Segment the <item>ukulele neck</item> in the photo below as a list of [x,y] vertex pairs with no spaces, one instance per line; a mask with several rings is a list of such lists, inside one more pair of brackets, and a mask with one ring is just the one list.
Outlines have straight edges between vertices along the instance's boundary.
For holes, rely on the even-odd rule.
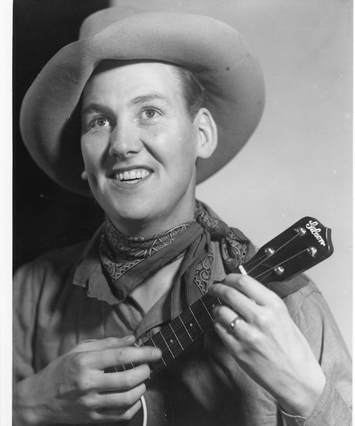
[[144,346],[153,346],[159,348],[162,352],[162,358],[151,366],[153,375],[165,368],[169,367],[173,362],[195,342],[200,339],[213,323],[214,317],[214,307],[220,304],[218,299],[208,294],[205,294],[171,321],[165,325],[148,340],[144,342]]

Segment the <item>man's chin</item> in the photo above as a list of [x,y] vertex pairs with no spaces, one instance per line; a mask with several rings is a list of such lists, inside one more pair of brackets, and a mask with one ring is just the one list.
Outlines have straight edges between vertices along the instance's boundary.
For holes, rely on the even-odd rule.
[[123,209],[121,205],[120,208],[115,209],[110,212],[109,216],[111,220],[117,228],[123,232],[127,232],[128,229],[130,233],[139,233],[143,229],[158,221],[159,214],[152,209],[141,206],[126,206]]

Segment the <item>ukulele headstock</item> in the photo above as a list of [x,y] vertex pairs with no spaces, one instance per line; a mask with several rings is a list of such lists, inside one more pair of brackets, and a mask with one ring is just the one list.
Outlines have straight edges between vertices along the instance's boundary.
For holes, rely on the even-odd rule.
[[275,281],[283,281],[314,266],[330,256],[333,252],[333,246],[331,240],[331,230],[323,226],[317,219],[308,216],[301,219],[259,249],[255,256],[243,266],[245,270],[249,275],[262,282],[267,283]]

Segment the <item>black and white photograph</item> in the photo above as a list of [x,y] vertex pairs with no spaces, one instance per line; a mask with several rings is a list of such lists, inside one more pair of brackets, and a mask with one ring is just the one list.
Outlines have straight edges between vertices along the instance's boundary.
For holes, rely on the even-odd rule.
[[348,0],[16,0],[12,1],[11,67],[12,135],[4,144],[12,147],[12,208],[9,229],[12,233],[11,278],[5,279],[10,293],[7,311],[11,349],[12,392],[9,425],[236,426],[350,426],[352,422],[352,365],[353,125],[352,58],[353,4]]

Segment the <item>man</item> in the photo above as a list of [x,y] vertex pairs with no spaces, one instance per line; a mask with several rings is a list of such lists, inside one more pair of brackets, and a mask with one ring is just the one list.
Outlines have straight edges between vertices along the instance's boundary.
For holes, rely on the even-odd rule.
[[[348,378],[349,358],[337,328],[318,290],[304,276],[290,283],[288,294],[282,298],[251,277],[231,272],[252,255],[253,249],[241,232],[227,226],[206,206],[195,200],[195,185],[214,173],[233,157],[247,141],[260,119],[265,99],[261,70],[235,30],[223,23],[204,16],[141,12],[113,7],[92,15],[83,24],[79,41],[65,47],[48,63],[29,89],[22,106],[21,127],[24,140],[35,161],[54,180],[72,191],[93,195],[106,214],[105,222],[89,242],[50,253],[21,268],[15,278],[15,424],[73,424],[123,422],[131,419],[140,409],[167,413],[158,420],[154,413],[150,424],[164,424],[283,425],[350,425]],[[165,352],[144,343],[160,328],[201,297],[207,291],[221,300],[222,305],[215,308],[215,326],[173,365],[149,381],[151,371],[171,351],[167,341]]]

